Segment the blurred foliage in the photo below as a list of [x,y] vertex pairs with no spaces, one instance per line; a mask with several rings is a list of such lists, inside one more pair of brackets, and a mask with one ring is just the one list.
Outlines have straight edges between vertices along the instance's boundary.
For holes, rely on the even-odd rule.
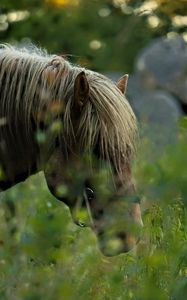
[[77,1],[59,0],[21,0],[16,2],[11,0],[1,0],[0,9],[0,37],[1,41],[14,43],[18,41],[20,43],[25,44],[33,42],[42,47],[46,48],[51,52],[69,55],[72,61],[97,70],[131,72],[134,60],[137,54],[152,38],[165,35],[169,32],[177,32],[181,33],[185,31],[184,26],[175,26],[172,18],[177,14],[184,14],[186,4],[186,0],[178,1],[157,0],[153,1],[131,0],[127,1],[123,0],[94,0],[90,1],[84,0]]
[[[144,138],[139,151],[135,171],[138,188],[142,197],[142,202],[144,225],[143,236],[136,249],[126,254],[111,258],[104,257],[99,251],[94,233],[89,228],[80,228],[72,222],[68,208],[53,197],[49,192],[42,174],[38,174],[0,195],[0,299],[7,300],[71,299],[120,300],[160,300],[164,299],[185,300],[187,289],[187,220],[186,216],[187,198],[187,155],[187,122],[185,118],[179,122],[178,142],[165,148],[160,156],[154,156],[158,146]],[[40,0],[0,0],[0,41],[26,44],[32,42],[53,52],[72,55],[71,60],[100,71],[131,71],[137,54],[152,38],[173,33],[185,33],[185,26],[174,18],[183,16],[186,11],[186,0],[175,1],[163,0],[148,1],[138,0],[114,0],[93,1],[81,0],[77,6],[76,1]],[[42,142],[43,136],[39,132],[37,139]]]
[[172,299],[181,300],[186,299],[187,279],[187,213],[186,209],[187,190],[186,186],[187,172],[186,168],[187,132],[186,117],[179,122],[178,144],[166,148],[161,156],[153,161],[152,152],[156,145],[152,145],[146,139],[142,141],[135,170],[138,188],[142,195],[142,200],[144,227],[142,239],[135,250],[112,258],[105,257],[100,253],[94,233],[88,228],[81,228],[73,224],[68,208],[49,193],[42,173],[33,176],[24,183],[19,184],[15,187],[1,194],[0,219],[0,299],[7,300],[30,299],[72,299],[94,299],[98,300],[109,299],[124,299],[153,300]]
[[169,1],[171,0],[156,0],[159,6],[159,10],[164,12],[166,14],[170,16],[171,15],[184,15],[185,17],[186,13],[187,5],[187,1],[185,0],[180,0],[180,2],[177,0]]

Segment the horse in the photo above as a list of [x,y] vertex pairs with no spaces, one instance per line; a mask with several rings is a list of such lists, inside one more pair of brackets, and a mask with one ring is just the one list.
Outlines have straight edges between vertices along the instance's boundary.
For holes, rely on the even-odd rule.
[[[142,225],[140,205],[132,172],[132,164],[136,153],[137,135],[137,121],[134,113],[125,95],[127,85],[128,75],[123,75],[116,84],[103,75],[85,68],[71,64],[63,55],[52,55],[34,46],[30,47],[21,47],[2,44],[0,48],[0,175],[0,191],[3,191],[26,179],[31,175],[43,170],[49,190],[54,196],[69,206],[75,223],[83,227],[90,226],[96,234],[101,251],[105,255],[111,256],[129,251],[135,246],[139,238],[139,229]],[[76,219],[75,214],[77,208],[87,207],[89,217],[87,223]]]

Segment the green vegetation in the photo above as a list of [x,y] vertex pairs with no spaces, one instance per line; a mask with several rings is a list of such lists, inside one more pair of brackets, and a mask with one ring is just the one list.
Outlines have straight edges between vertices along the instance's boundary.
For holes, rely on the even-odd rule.
[[126,299],[150,300],[174,299],[178,300],[186,299],[187,279],[187,234],[186,209],[187,187],[186,183],[187,175],[186,167],[187,163],[186,120],[185,117],[180,123],[180,132],[177,144],[171,146],[164,150],[162,155],[153,161],[152,152],[153,145],[149,145],[147,139],[143,142],[139,153],[135,172],[139,190],[143,197],[143,206],[144,232],[141,241],[135,250],[125,254],[111,258],[104,257],[99,251],[94,233],[88,228],[81,228],[73,224],[68,208],[63,204],[52,197],[48,190],[42,173],[33,176],[24,183],[19,184],[15,187],[1,194],[0,223],[0,299],[6,300],[13,299],[23,299],[27,300],[36,299],[98,299]]
[[[142,201],[144,227],[141,240],[136,249],[125,254],[110,258],[105,257],[100,253],[95,236],[91,229],[78,227],[73,222],[68,208],[52,196],[49,191],[42,173],[34,175],[26,181],[0,194],[0,300],[105,300],[186,300],[187,290],[187,157],[187,119],[183,118],[179,123],[179,131],[176,143],[166,147],[156,154],[158,145],[153,144],[146,138],[142,139],[134,169],[135,176]],[[102,72],[110,71],[131,72],[137,53],[155,37],[185,33],[185,28],[182,17],[186,11],[186,0],[154,0],[157,5],[149,11],[143,5],[150,1],[137,0],[122,1],[102,0],[80,0],[78,7],[70,4],[58,6],[57,4],[69,1],[19,0],[0,0],[0,42],[23,43],[33,42],[53,52],[69,55],[72,61]],[[37,139],[42,140],[43,136],[38,135]]]
[[[0,9],[0,39],[1,41],[14,43],[18,41],[22,43],[28,43],[33,42],[37,45],[47,49],[53,53],[58,53],[67,55],[72,61],[102,72],[111,71],[115,71],[132,72],[134,60],[141,49],[147,45],[154,38],[168,34],[181,33],[185,32],[185,25],[180,16],[186,11],[185,6],[186,0],[163,1],[159,0],[152,1],[144,0],[93,0],[89,1],[85,0],[37,0],[21,0],[17,1],[9,0],[1,0]],[[79,1],[77,6],[71,4]],[[179,19],[173,19],[177,15]],[[152,2],[151,6],[148,2]]]

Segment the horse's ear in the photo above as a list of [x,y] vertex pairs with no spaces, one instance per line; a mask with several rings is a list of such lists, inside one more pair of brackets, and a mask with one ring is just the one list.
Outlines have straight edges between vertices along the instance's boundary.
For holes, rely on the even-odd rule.
[[116,84],[120,91],[124,94],[126,93],[128,81],[129,76],[130,75],[126,74],[120,78],[117,82]]
[[74,103],[75,107],[79,110],[83,108],[83,107],[86,103],[88,100],[89,90],[89,86],[84,70],[77,75],[77,76],[75,80],[74,89]]

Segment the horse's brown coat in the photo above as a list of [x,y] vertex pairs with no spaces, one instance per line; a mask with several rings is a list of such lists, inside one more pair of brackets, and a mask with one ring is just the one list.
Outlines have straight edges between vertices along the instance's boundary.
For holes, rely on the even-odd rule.
[[[137,130],[136,118],[130,106],[123,93],[127,85],[127,76],[122,77],[116,85],[105,76],[77,66],[73,66],[61,56],[51,56],[37,49],[30,51],[26,49],[19,49],[5,45],[0,48],[0,119],[7,121],[0,123],[0,164],[4,171],[4,177],[0,179],[0,189],[5,189],[26,178],[31,174],[40,170],[44,170],[48,186],[55,195],[57,185],[65,184],[70,188],[73,183],[73,177],[69,176],[69,169],[72,165],[79,166],[79,159],[87,153],[92,157],[93,152],[99,160],[110,163],[114,186],[113,192],[116,196],[135,193],[135,188],[131,170],[131,164],[135,150]],[[132,204],[130,211],[130,216],[136,222],[142,223],[139,206]],[[70,199],[65,201],[72,207],[77,199]],[[45,135],[44,140],[37,139],[37,132]],[[88,177],[92,177],[92,162],[89,167]],[[54,124],[60,125],[56,131]],[[90,178],[85,178],[85,182],[89,182]],[[102,201],[98,196],[95,201]]]

